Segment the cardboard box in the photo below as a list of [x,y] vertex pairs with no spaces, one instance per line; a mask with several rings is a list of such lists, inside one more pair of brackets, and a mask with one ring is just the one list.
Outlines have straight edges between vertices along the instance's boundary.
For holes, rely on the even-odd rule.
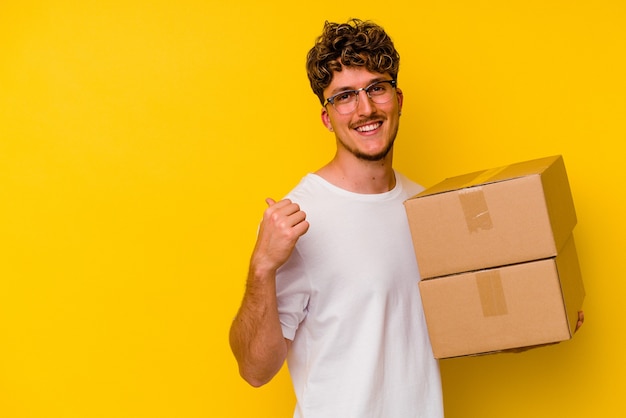
[[419,284],[427,324],[435,358],[439,359],[462,356],[483,354],[509,349],[560,342],[572,338],[585,294],[573,237],[571,237],[556,257],[501,267],[423,280]]
[[563,158],[558,155],[450,178],[407,200],[405,206],[413,239],[415,252],[422,279],[546,258],[555,256],[567,240],[576,224],[577,220]]

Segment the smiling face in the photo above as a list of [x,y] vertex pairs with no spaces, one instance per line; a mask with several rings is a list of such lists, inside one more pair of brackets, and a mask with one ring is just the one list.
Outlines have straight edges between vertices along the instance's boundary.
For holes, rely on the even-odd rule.
[[[390,156],[399,126],[399,117],[403,99],[401,89],[396,89],[394,96],[389,102],[382,104],[377,104],[371,101],[365,91],[360,91],[356,108],[353,112],[345,115],[338,113],[332,104],[327,104],[322,110],[322,121],[327,128],[335,133],[337,144],[337,150],[338,156],[348,156],[367,161],[380,161]],[[324,97],[329,97],[346,90],[355,90],[366,87],[377,81],[392,79],[388,74],[373,73],[362,67],[343,67],[341,71],[334,72],[332,81],[324,91]]]

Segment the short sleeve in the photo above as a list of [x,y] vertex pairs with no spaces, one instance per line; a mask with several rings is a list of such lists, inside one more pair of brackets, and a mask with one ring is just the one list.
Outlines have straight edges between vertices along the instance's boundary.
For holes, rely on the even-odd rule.
[[306,273],[304,263],[296,247],[292,253],[288,261],[277,270],[276,281],[278,311],[284,338],[293,340],[299,325],[306,316],[308,303],[310,296],[310,285]]

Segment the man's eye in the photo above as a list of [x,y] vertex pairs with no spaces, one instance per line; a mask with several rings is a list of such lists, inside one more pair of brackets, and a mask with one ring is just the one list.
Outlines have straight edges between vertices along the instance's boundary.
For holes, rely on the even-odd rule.
[[335,96],[335,100],[334,98],[335,103],[341,103],[350,101],[354,96],[354,92],[345,92]]
[[386,86],[384,85],[375,85],[370,88],[369,91],[370,94],[380,94],[385,92],[386,90]]

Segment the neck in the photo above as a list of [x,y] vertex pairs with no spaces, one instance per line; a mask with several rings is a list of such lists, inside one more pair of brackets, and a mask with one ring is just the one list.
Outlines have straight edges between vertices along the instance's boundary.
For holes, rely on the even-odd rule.
[[379,161],[369,161],[358,159],[342,159],[338,154],[326,165],[315,173],[320,176],[332,184],[344,189],[355,193],[368,194],[375,194],[387,192],[395,187],[396,180],[392,165],[392,151],[385,158]]

